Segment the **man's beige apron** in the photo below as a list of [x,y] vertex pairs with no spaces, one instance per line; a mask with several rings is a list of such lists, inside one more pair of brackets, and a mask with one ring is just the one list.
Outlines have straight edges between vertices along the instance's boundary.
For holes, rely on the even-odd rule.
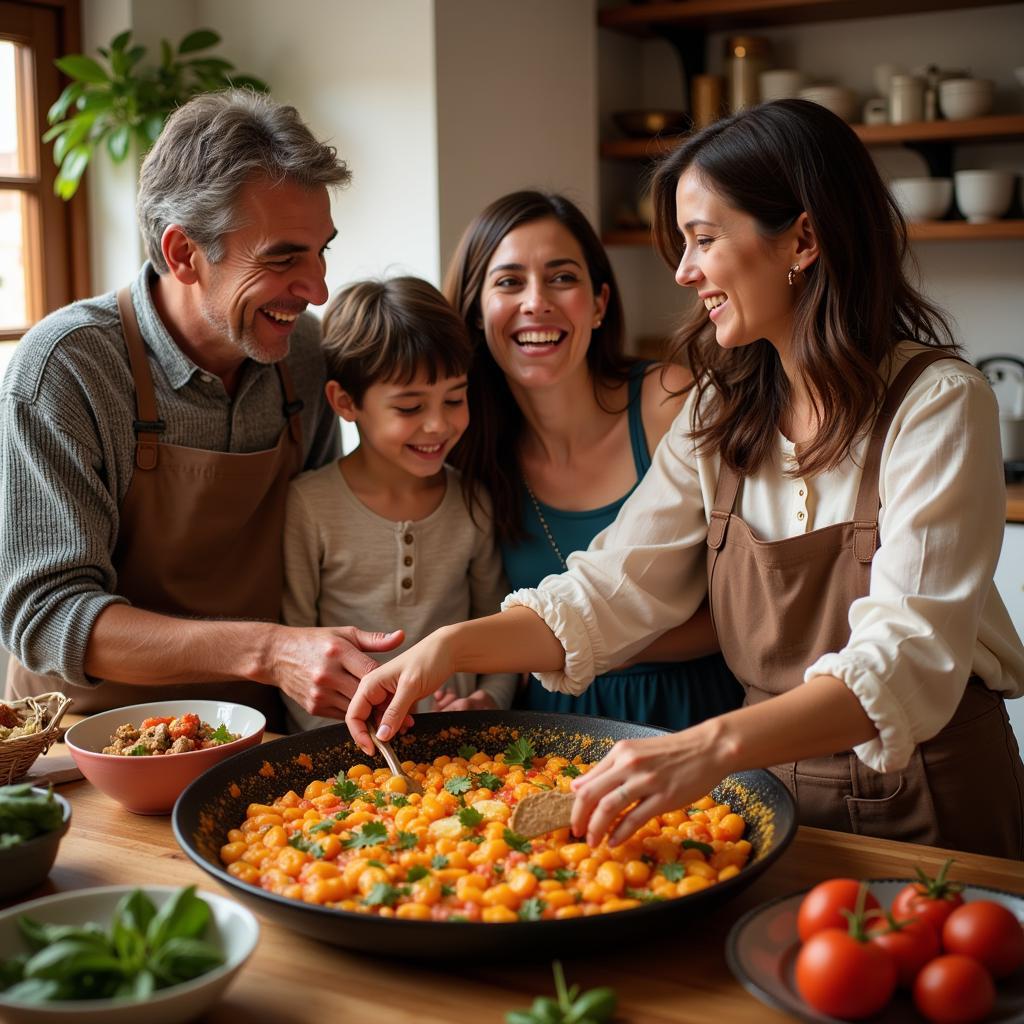
[[[120,526],[112,561],[117,574],[116,592],[141,609],[179,617],[278,621],[283,581],[282,536],[288,482],[302,468],[301,402],[295,400],[289,369],[282,363],[276,364],[283,395],[283,414],[287,420],[275,448],[253,453],[223,453],[161,443],[152,377],[128,288],[118,293],[118,304],[135,386],[137,415],[135,469],[120,509]],[[283,728],[283,707],[277,687],[242,681],[146,686],[105,682],[89,687],[65,683],[55,677],[31,673],[12,658],[7,679],[7,696],[23,696],[61,689],[74,699],[74,712],[89,712],[155,700],[176,699],[224,699],[256,707],[267,716],[270,728]]]
[[[869,593],[871,562],[878,544],[879,470],[883,444],[896,409],[925,366],[950,355],[937,349],[914,356],[892,382],[870,438],[853,520],[783,540],[763,543],[733,510],[742,479],[723,464],[717,487],[707,541],[710,607],[725,660],[746,690],[746,703],[754,704],[802,685],[804,670],[824,653],[841,650],[851,637],[848,616],[851,603]],[[882,773],[870,769],[850,751],[773,767],[797,801],[800,824],[1015,858],[1024,857],[1024,770],[1002,698],[972,676],[953,719],[936,737],[919,745],[905,769]]]

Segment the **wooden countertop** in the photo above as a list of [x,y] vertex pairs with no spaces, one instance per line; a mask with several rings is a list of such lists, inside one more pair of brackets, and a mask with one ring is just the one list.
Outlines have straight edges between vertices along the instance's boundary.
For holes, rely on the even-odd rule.
[[[499,1024],[507,1010],[527,1007],[535,995],[553,993],[550,964],[423,965],[364,955],[318,943],[261,918],[261,938],[254,954],[223,999],[204,1019],[207,1024],[311,1024],[336,1020],[370,1020],[446,1024],[461,1021]],[[706,1024],[710,1019],[738,1024],[781,1024],[791,1018],[758,1002],[733,978],[724,961],[724,942],[730,927],[744,912],[776,896],[793,893],[828,877],[913,877],[915,866],[934,873],[948,854],[933,848],[802,828],[782,858],[746,891],[705,921],[686,921],[676,934],[653,935],[648,943],[580,957],[567,948],[561,959],[570,984],[615,986],[620,1000],[619,1020],[657,1024]],[[47,883],[24,900],[55,892],[111,884],[195,884],[207,891],[223,891],[187,858],[174,841],[169,818],[131,815],[84,780],[60,786],[73,808],[72,824]],[[956,877],[1024,894],[1024,870],[1019,862],[958,853]],[[65,753],[63,745],[54,746],[52,754]]]
[[1024,523],[1024,484],[1007,484],[1007,522]]

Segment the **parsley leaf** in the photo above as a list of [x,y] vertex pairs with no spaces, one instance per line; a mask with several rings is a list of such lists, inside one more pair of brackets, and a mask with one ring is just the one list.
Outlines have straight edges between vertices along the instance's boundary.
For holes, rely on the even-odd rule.
[[214,743],[218,745],[233,742],[237,737],[232,734],[223,722],[213,732],[209,739]]
[[527,868],[537,879],[542,881],[548,879],[548,874],[546,870],[538,865],[528,865]]
[[440,870],[447,867],[449,862],[447,857],[441,854],[437,854],[432,858],[431,866],[433,869]]
[[375,884],[363,901],[364,905],[371,906],[385,905],[391,907],[399,897],[406,894],[404,887],[396,887],[388,883],[380,882]]
[[405,794],[397,793],[393,793],[390,797],[392,805],[400,808],[408,805],[408,798]]
[[458,817],[461,824],[467,828],[474,828],[484,820],[482,813],[472,807],[464,807],[458,811]]
[[525,837],[514,832],[510,828],[505,828],[503,832],[503,838],[507,845],[512,849],[525,854],[532,852],[532,845]]
[[455,889],[451,886],[446,884],[442,884],[441,889],[441,893],[442,897],[454,895]]
[[296,831],[288,840],[289,845],[303,852],[307,852],[316,859],[322,858],[324,854],[321,844],[310,840],[300,832]]
[[456,776],[448,779],[444,784],[444,789],[451,794],[455,796],[461,795],[469,791],[473,785],[471,779],[467,776]]
[[387,829],[385,825],[379,822],[370,821],[364,824],[361,829],[355,831],[344,845],[349,849],[356,849],[378,845],[387,838]]
[[429,872],[425,866],[417,864],[409,868],[407,875],[406,881],[410,883],[417,881],[428,876]]
[[332,830],[335,823],[333,820],[324,820],[312,826],[307,830],[309,834],[328,832]]
[[363,794],[358,784],[354,780],[339,778],[337,782],[333,785],[331,791],[333,795],[337,796],[346,801],[350,801]]
[[664,901],[664,897],[654,893],[649,890],[642,889],[626,888],[625,893],[627,898],[639,900],[645,903]]
[[523,901],[518,912],[518,916],[520,920],[533,921],[540,920],[547,905],[545,901],[537,897],[533,897]]
[[468,761],[470,759],[478,752],[476,748],[467,744],[459,745],[458,752],[457,750],[458,756]]
[[574,870],[567,868],[557,868],[553,873],[553,877],[558,881],[563,883],[577,876]]
[[383,869],[386,866],[380,861],[375,859],[371,859],[367,861],[367,865]]
[[710,857],[714,852],[713,848],[709,845],[705,843],[690,839],[684,839],[681,844],[682,848],[687,849],[694,849],[699,851],[706,856]]
[[581,773],[581,769],[576,765],[571,763],[564,766],[561,771],[561,775],[566,777],[573,778],[578,777]]
[[487,788],[493,792],[502,788],[503,784],[503,780],[499,777],[489,772],[483,772],[473,776],[473,785],[478,788]]
[[465,842],[466,841],[470,842],[474,844],[479,845],[485,841],[485,837],[480,835],[473,835],[466,838]]
[[151,752],[146,746],[140,743],[127,751],[127,756],[150,756]]
[[341,821],[353,812],[349,809],[343,809],[333,814],[334,821]]
[[499,863],[494,863],[492,866],[492,870],[494,874],[500,876],[504,875],[504,866]]
[[396,834],[397,844],[397,849],[402,850],[406,850],[414,848],[418,842],[418,837],[416,833],[406,831],[398,830]]
[[524,737],[521,737],[509,745],[504,752],[506,764],[516,764],[528,767],[532,766],[532,760],[536,755],[535,751],[529,740]]
[[685,876],[685,869],[683,865],[679,863],[669,863],[661,866],[659,870],[662,875],[671,882],[678,882]]
[[363,798],[377,807],[381,808],[387,805],[387,799],[384,793],[378,790],[374,790],[363,793]]

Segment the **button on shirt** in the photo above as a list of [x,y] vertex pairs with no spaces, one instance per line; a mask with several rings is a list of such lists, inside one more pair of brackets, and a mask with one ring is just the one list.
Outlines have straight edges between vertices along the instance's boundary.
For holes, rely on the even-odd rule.
[[[903,768],[915,745],[935,735],[952,717],[971,673],[1008,698],[1024,694],[1024,649],[992,580],[1005,524],[1005,495],[995,398],[981,374],[962,362],[940,361],[927,368],[905,397],[885,438],[880,467],[880,545],[872,563],[870,592],[850,607],[851,637],[843,650],[825,653],[805,669],[805,680],[821,675],[837,676],[857,697],[879,731],[879,737],[856,748],[857,756],[879,772]],[[570,555],[567,573],[545,578],[537,589],[515,591],[502,606],[529,606],[544,619],[566,649],[565,671],[538,675],[548,689],[577,694],[599,673],[636,655],[655,635],[690,618],[706,594],[706,535],[721,463],[717,454],[697,456],[690,434],[696,391],[691,391],[686,404],[656,451],[651,468],[610,527],[596,537],[587,552]],[[735,510],[760,540],[779,540],[852,519],[866,443],[862,438],[842,464],[807,481],[786,476],[784,468],[793,445],[780,436],[776,455],[742,483]],[[922,346],[907,342],[899,346],[890,377]]]

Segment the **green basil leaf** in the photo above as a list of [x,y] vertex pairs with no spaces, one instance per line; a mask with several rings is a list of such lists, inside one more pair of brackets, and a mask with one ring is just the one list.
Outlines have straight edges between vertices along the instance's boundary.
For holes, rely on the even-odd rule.
[[149,959],[147,967],[158,979],[170,984],[178,984],[200,976],[219,966],[225,962],[225,958],[219,949],[211,943],[195,938],[176,937],[170,939]]
[[109,950],[108,938],[100,925],[89,923],[83,926],[69,925],[56,925],[40,922],[23,914],[18,919],[18,928],[24,940],[32,952],[36,952],[56,942],[70,939],[95,945],[99,949]]
[[93,942],[74,939],[64,939],[48,946],[32,955],[25,966],[25,978],[41,978],[61,981],[71,979],[75,974],[98,973],[122,974],[120,962],[110,952],[101,949]]
[[151,899],[140,889],[136,889],[120,900],[114,915],[114,923],[122,922],[128,928],[134,929],[144,937],[157,911]]
[[22,981],[14,985],[5,991],[5,998],[22,1003],[33,1004],[42,1004],[58,998],[61,992],[61,984],[57,981],[50,979],[40,979],[34,978]]
[[176,891],[163,905],[149,924],[146,934],[147,941],[151,951],[157,951],[166,942],[174,938],[196,938],[204,932],[212,915],[209,907],[196,893],[195,885]]

